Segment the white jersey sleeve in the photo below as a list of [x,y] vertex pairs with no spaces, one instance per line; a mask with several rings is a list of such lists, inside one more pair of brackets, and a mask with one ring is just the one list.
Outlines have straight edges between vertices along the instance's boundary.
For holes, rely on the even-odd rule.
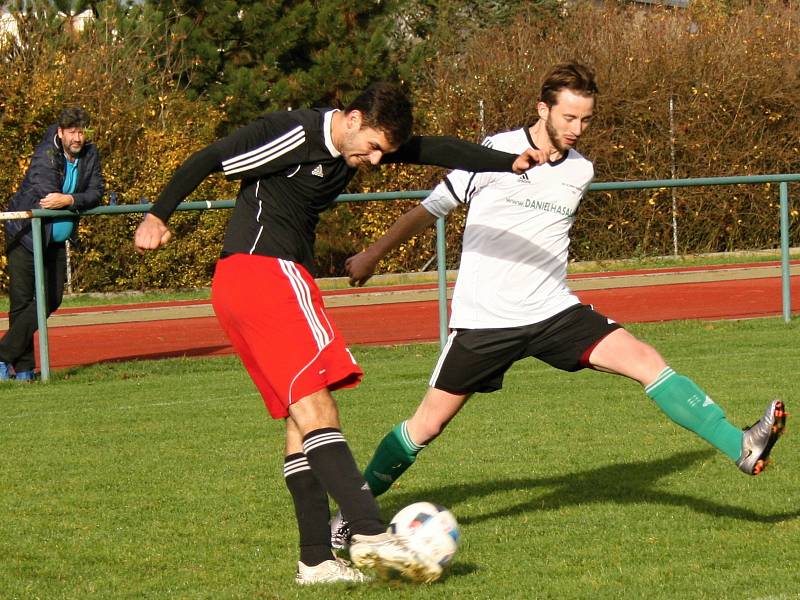
[[[443,217],[458,206],[468,204],[475,195],[481,190],[492,183],[497,178],[498,173],[491,172],[477,173],[460,170],[453,170],[437,185],[431,193],[422,203],[428,212],[437,217]],[[492,137],[485,139],[482,145],[489,147],[493,147]]]

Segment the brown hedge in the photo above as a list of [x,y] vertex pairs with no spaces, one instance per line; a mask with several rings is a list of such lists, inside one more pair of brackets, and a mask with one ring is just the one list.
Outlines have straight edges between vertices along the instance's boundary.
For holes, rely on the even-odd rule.
[[[481,32],[464,47],[431,58],[414,91],[419,132],[456,134],[477,141],[485,134],[531,123],[540,79],[551,64],[575,57],[595,66],[602,92],[593,124],[580,149],[596,162],[596,181],[655,179],[715,176],[800,172],[799,8],[795,4],[772,1],[739,5],[708,0],[692,3],[692,10],[644,9],[616,3],[574,3],[566,14],[529,20],[524,14],[509,25]],[[101,29],[55,42],[37,55],[0,62],[0,116],[4,133],[0,141],[0,194],[7,199],[22,176],[31,149],[63,103],[78,99],[96,115],[95,138],[104,155],[107,181],[125,203],[154,198],[178,163],[212,138],[222,115],[203,101],[190,101],[169,83],[169,64],[153,45],[135,51]],[[672,254],[672,206],[675,201],[679,253],[689,253],[778,247],[777,186],[763,185],[588,194],[573,230],[573,260]],[[90,291],[208,285],[227,217],[224,211],[175,216],[176,242],[145,259],[132,252],[130,241],[137,218],[107,217],[83,220],[83,242],[75,261],[76,288]],[[341,275],[344,259],[380,235],[410,203],[344,204],[324,217],[318,236],[319,275]],[[361,174],[349,191],[381,191],[430,189],[443,171],[416,167],[385,167],[378,173]],[[419,270],[434,254],[432,232],[405,245],[381,264],[382,271]],[[214,177],[198,190],[193,199],[233,198],[236,189]],[[455,268],[463,213],[452,216],[448,233],[450,266]],[[800,221],[796,207],[791,216],[792,240],[797,244]],[[789,187],[797,208],[799,185]],[[670,98],[674,107],[670,129]]]
[[[561,19],[530,21],[523,15],[509,27],[484,32],[458,52],[432,60],[428,86],[416,101],[422,117],[431,131],[456,132],[475,141],[486,133],[518,127],[533,122],[540,79],[551,64],[575,58],[595,66],[602,91],[593,124],[581,143],[581,151],[595,161],[596,181],[659,179],[800,172],[800,35],[800,9],[796,3],[758,2],[731,9],[723,2],[692,2],[693,11],[650,9],[615,3],[576,3]],[[678,253],[718,252],[779,246],[777,185],[755,185],[590,193],[584,201],[573,229],[572,260],[588,260],[673,254],[672,204],[675,197]],[[381,265],[385,271],[412,270],[423,264],[409,245]],[[790,186],[792,239],[796,245],[800,228],[800,185]],[[448,235],[449,265],[456,267],[462,215],[457,215]],[[383,214],[370,214],[367,218],[379,231],[383,226]],[[674,164],[670,139],[670,98],[673,103]],[[435,182],[425,178],[413,180],[427,187]]]

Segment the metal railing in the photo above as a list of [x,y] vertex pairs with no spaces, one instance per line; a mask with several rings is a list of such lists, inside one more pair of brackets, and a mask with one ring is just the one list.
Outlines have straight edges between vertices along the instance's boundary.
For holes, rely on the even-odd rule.
[[[789,247],[789,200],[788,183],[800,181],[800,173],[786,174],[655,180],[608,182],[591,183],[588,191],[630,190],[660,188],[779,183],[780,203],[781,274],[782,282],[782,312],[784,321],[788,323],[791,319],[791,297]],[[48,381],[50,376],[49,348],[44,287],[44,267],[43,256],[42,219],[76,214],[72,211],[39,209],[25,211],[0,213],[0,220],[31,218],[34,248],[35,286],[39,339],[40,374],[42,381]],[[438,218],[436,225],[437,268],[440,344],[444,346],[447,336],[447,323],[448,319],[447,298],[445,230],[445,218]],[[343,194],[337,198],[337,202],[356,202],[405,199],[418,199],[426,197],[431,191],[417,191],[375,193]],[[80,216],[139,213],[150,211],[151,204],[103,206],[82,212]],[[232,200],[183,202],[177,207],[177,211],[185,211],[232,208],[236,202]]]

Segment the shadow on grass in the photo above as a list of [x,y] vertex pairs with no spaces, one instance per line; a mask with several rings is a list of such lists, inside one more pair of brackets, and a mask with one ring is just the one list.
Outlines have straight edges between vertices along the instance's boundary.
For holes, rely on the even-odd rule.
[[465,525],[521,514],[580,505],[605,503],[626,504],[654,504],[689,508],[698,513],[760,523],[777,523],[799,518],[800,510],[769,514],[762,513],[753,509],[655,488],[660,479],[688,468],[694,463],[708,459],[716,453],[711,450],[678,453],[668,458],[646,462],[615,464],[591,470],[555,477],[505,479],[425,488],[418,491],[387,495],[392,511],[422,498],[430,498],[440,504],[451,507],[504,491],[519,491],[522,496],[526,490],[551,488],[551,492],[511,506],[477,515],[459,517],[459,521]]

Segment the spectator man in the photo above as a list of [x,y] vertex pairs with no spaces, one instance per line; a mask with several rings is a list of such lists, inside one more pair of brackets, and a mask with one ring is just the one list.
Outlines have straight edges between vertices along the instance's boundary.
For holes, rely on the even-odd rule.
[[[9,203],[9,211],[25,211],[39,208],[85,210],[98,206],[104,190],[99,153],[95,145],[85,139],[90,117],[83,108],[69,107],[62,110],[57,123],[49,127],[41,143],[36,147],[31,162],[20,187]],[[10,278],[9,295],[10,301],[9,328],[0,341],[0,380],[33,381],[35,364],[34,347],[34,334],[38,328],[35,292],[32,226],[30,219],[5,221],[8,268]],[[77,216],[46,220],[43,234],[45,297],[48,316],[61,305],[66,278],[66,241],[77,234]]]

